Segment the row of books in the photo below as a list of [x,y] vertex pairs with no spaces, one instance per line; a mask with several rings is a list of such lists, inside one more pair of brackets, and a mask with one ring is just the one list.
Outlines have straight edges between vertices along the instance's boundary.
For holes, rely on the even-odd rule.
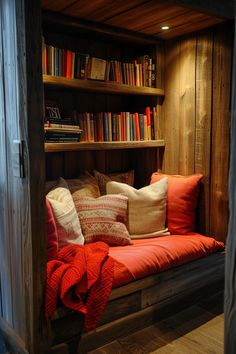
[[47,45],[43,39],[42,52],[42,64],[43,74],[55,76],[59,76],[69,78],[87,79],[98,80],[109,82],[114,82],[120,84],[125,84],[133,86],[137,86],[156,87],[156,82],[155,64],[149,55],[144,55],[135,59],[130,62],[123,62],[116,60],[105,60],[100,58],[92,57],[88,54],[74,52],[68,49],[63,49],[48,45]]
[[96,142],[129,141],[156,140],[158,137],[157,116],[155,106],[151,111],[149,106],[145,108],[145,113],[140,113],[122,112],[116,113],[106,112],[92,113],[86,112],[82,113],[78,113],[78,123],[82,130],[80,141]]
[[44,138],[45,142],[79,142],[82,131],[79,125],[74,122],[70,120],[58,118],[48,118],[46,122],[44,124]]

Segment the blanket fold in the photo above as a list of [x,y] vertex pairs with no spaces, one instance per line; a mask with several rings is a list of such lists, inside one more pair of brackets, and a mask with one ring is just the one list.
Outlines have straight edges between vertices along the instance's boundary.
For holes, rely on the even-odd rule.
[[109,298],[112,288],[114,272],[114,259],[108,256],[109,246],[101,241],[84,245],[84,246],[72,244],[63,248],[59,252],[57,260],[52,260],[47,263],[46,307],[45,305],[46,318],[49,319],[56,310],[58,298],[65,306],[71,309],[85,314],[85,327],[87,331],[95,329],[98,320]]

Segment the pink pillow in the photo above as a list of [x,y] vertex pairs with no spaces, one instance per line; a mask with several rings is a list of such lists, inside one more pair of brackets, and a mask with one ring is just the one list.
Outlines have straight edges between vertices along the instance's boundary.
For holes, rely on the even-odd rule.
[[49,261],[53,259],[57,259],[58,251],[58,237],[55,220],[54,217],[51,206],[47,198],[46,199],[46,222],[47,242],[47,261]]
[[194,231],[196,215],[196,210],[199,192],[199,188],[200,182],[203,176],[202,174],[196,174],[188,176],[174,175],[168,175],[156,172],[152,174],[150,184],[154,183],[167,176],[168,178],[167,206],[167,226],[171,234],[186,234]]

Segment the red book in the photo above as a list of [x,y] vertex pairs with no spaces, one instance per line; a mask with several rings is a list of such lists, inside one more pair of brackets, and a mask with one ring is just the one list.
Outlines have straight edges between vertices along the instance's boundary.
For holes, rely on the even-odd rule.
[[139,118],[138,113],[135,113],[135,124],[136,140],[139,141],[140,141],[140,131],[139,122]]
[[66,73],[67,61],[67,51],[64,49],[62,49],[62,76],[65,77],[66,77]]
[[151,120],[150,111],[150,107],[146,107],[145,112],[146,110],[147,122],[147,126],[148,140],[151,140]]
[[68,50],[66,52],[66,76],[67,78],[71,78],[72,76],[72,51]]

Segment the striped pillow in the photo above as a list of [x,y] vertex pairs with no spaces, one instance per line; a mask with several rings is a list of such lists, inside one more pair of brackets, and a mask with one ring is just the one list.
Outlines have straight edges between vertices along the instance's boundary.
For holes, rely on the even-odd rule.
[[76,209],[79,216],[82,231],[85,239],[85,243],[89,243],[98,241],[102,241],[112,246],[119,246],[131,244],[130,236],[126,227],[127,215],[127,209],[128,197],[121,195],[107,195],[98,198],[84,197],[78,198],[75,204]]

